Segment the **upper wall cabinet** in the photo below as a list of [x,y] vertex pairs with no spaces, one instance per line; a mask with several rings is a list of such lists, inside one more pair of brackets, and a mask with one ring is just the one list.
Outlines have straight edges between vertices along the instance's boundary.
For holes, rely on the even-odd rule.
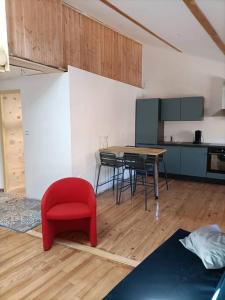
[[32,61],[38,63],[59,68],[63,67],[63,59],[62,28],[62,0],[6,0],[7,23],[9,50],[9,55]]
[[179,98],[173,98],[169,99],[162,99],[161,102],[161,120],[166,121],[179,121],[180,119],[180,108],[181,102]]
[[186,98],[181,98],[181,120],[184,121],[198,121],[203,119],[204,115],[204,98],[202,97],[184,97]]
[[204,115],[204,98],[202,97],[185,97],[181,98],[161,99],[161,120],[164,121],[199,121],[203,119]]

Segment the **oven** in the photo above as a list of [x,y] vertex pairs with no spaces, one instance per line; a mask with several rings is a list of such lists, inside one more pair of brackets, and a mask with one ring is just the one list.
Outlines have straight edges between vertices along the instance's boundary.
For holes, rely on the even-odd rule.
[[221,147],[209,147],[208,150],[207,169],[208,172],[221,173],[225,173],[225,148]]

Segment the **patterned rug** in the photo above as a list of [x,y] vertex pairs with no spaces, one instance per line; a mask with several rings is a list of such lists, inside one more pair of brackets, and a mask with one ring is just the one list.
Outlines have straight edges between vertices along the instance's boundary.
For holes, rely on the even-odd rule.
[[24,198],[20,196],[7,193],[0,193],[0,226],[1,226],[20,232],[25,232],[37,226],[41,223],[40,212],[40,201],[38,200]]

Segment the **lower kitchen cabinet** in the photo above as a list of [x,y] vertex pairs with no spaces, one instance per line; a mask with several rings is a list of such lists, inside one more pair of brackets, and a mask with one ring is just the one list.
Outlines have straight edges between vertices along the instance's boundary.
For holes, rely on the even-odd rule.
[[[167,174],[182,175],[197,177],[207,178],[213,178],[223,179],[222,176],[220,178],[214,173],[207,173],[207,154],[208,150],[207,147],[189,146],[181,146],[155,145],[146,145],[144,146],[149,147],[162,148],[168,150],[164,155],[164,159],[166,164]],[[163,163],[160,163],[159,168],[160,172],[164,174],[164,168]],[[225,173],[224,176],[225,178]]]
[[[167,149],[167,151],[164,155],[164,157],[166,165],[167,173],[170,174],[180,174],[180,147],[172,146],[168,146],[164,147],[161,147]],[[164,172],[164,168],[162,162],[160,165],[160,172]]]
[[180,147],[180,174],[183,175],[193,176],[202,177],[206,177],[207,159],[207,148],[201,147]]

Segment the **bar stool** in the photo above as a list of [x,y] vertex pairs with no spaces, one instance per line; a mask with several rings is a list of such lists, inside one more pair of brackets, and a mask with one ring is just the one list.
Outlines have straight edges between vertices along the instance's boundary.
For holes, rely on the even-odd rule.
[[[161,163],[163,167],[163,171],[166,184],[167,189],[168,191],[168,181],[167,172],[166,165],[163,154],[159,156],[159,163]],[[154,160],[151,156],[147,156],[146,160],[146,164],[149,165],[149,175],[152,175],[154,171]]]
[[[142,178],[141,185],[144,185],[145,201],[145,210],[147,210],[147,187],[151,184],[148,184],[147,179],[148,175],[149,165],[146,164],[146,159],[142,155],[136,154],[131,154],[125,153],[124,156],[124,166],[121,183],[120,191],[119,195],[118,204],[120,204],[121,200],[121,195],[130,185],[131,189],[131,195],[133,196],[135,192],[136,188],[136,186],[140,184],[138,180],[138,179],[139,174]],[[130,171],[129,172],[128,184],[124,185],[125,181],[124,175],[126,170]],[[134,180],[132,177],[134,172]]]
[[[100,163],[97,177],[96,190],[96,194],[97,196],[98,189],[99,187],[104,185],[110,182],[113,182],[113,191],[115,188],[115,181],[117,185],[117,191],[116,200],[118,197],[118,188],[119,176],[123,174],[122,173],[121,169],[123,169],[124,164],[123,159],[118,157],[113,153],[104,152],[100,152]],[[99,183],[100,175],[102,167],[105,167],[113,169],[113,176],[108,180],[101,183]]]

